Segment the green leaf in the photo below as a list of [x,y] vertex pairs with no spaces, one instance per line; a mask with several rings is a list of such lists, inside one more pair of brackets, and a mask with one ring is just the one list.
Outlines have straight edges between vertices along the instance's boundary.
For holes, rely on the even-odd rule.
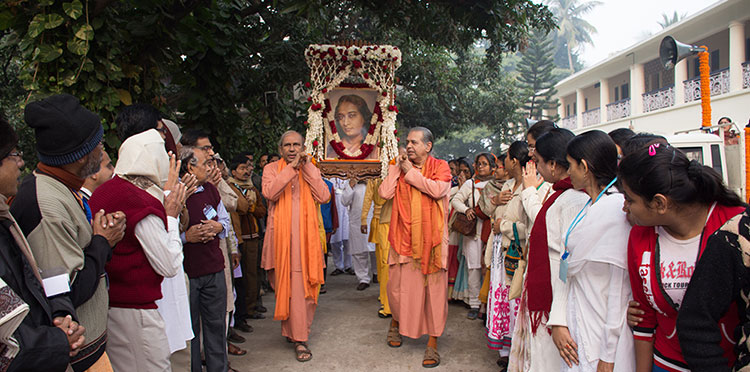
[[5,30],[9,28],[13,25],[13,20],[14,16],[13,15],[10,11],[6,10],[7,11],[0,12],[0,30]]
[[54,0],[40,0],[39,3],[40,6],[43,7],[49,6],[54,4]]
[[77,19],[83,14],[83,8],[82,4],[79,0],[75,0],[69,3],[63,3],[62,6],[65,12],[70,18]]
[[35,57],[38,57],[41,62],[47,63],[52,61],[59,57],[63,53],[63,49],[52,45],[44,44],[43,45],[39,45],[36,49],[34,53]]
[[61,15],[52,13],[47,15],[45,20],[44,27],[46,29],[51,29],[55,28],[59,26],[64,22],[64,18]]
[[35,38],[41,34],[44,30],[44,26],[45,18],[43,14],[36,14],[33,18],[29,24],[28,29],[28,36],[31,38]]
[[79,55],[86,55],[89,50],[89,46],[87,42],[82,40],[76,39],[70,39],[67,43],[67,48],[73,53]]
[[131,105],[132,103],[132,97],[129,91],[124,89],[117,89],[117,90],[119,97],[120,102],[121,102],[126,105]]
[[80,39],[88,41],[92,40],[94,36],[94,30],[90,25],[86,24],[82,25],[81,25],[75,33],[75,36]]

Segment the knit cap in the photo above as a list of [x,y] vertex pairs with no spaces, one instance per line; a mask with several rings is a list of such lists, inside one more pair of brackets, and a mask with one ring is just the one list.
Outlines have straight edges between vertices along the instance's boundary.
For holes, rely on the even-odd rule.
[[55,166],[60,166],[72,163],[82,158],[96,148],[102,140],[103,130],[99,116],[90,111],[81,105],[78,99],[68,94],[52,95],[42,100],[30,103],[26,107],[24,115],[26,124],[35,130],[36,146],[39,160],[46,165]]

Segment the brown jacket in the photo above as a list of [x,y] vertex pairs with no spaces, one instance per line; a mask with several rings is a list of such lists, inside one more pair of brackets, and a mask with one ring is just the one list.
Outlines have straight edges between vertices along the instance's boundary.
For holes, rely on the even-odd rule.
[[[265,217],[267,212],[265,207],[261,201],[261,195],[253,185],[249,182],[241,184],[230,178],[228,183],[238,197],[237,207],[235,211],[230,213],[230,215],[237,238],[240,244],[246,240],[260,238],[260,229],[258,219]],[[246,193],[254,193],[255,197],[245,198]],[[255,200],[252,204],[248,199]]]

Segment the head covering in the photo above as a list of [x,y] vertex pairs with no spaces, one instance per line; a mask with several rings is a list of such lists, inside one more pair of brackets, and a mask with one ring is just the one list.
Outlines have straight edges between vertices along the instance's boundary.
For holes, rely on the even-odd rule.
[[24,118],[27,125],[35,130],[36,144],[39,159],[42,163],[52,166],[60,166],[72,163],[82,158],[93,150],[101,142],[103,135],[103,130],[99,116],[82,106],[77,98],[67,94],[61,94],[28,104],[25,110]]
[[182,134],[180,130],[178,125],[173,121],[166,119],[163,118],[162,121],[167,127],[175,143],[179,143],[182,136]]
[[[164,146],[164,141],[159,133],[156,129],[151,129],[130,137],[123,142],[119,150],[117,163],[115,169],[115,174],[122,177],[129,179],[136,177],[146,178],[161,189],[162,189],[168,178],[170,161]],[[149,193],[153,193],[149,188],[145,188]]]
[[0,118],[0,160],[4,159],[10,152],[18,143],[18,136],[8,122],[4,118]]

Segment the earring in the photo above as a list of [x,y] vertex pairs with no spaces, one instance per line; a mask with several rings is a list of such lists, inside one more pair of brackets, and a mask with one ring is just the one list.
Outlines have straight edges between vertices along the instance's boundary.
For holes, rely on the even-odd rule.
[[555,170],[553,167],[552,172],[552,176],[554,179],[555,175]]

